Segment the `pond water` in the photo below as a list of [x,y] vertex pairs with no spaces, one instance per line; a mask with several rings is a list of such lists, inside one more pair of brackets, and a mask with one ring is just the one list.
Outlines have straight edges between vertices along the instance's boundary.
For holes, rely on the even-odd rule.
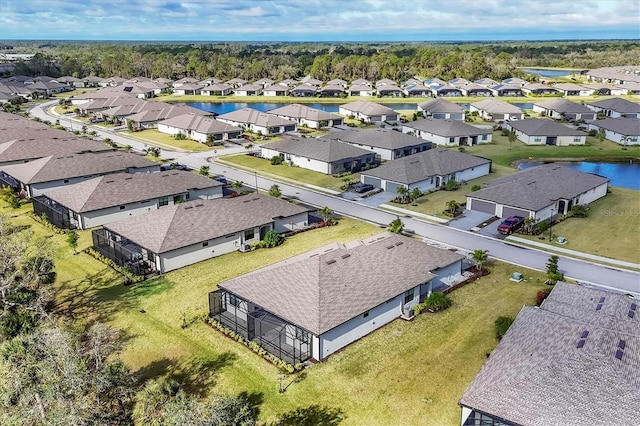
[[537,75],[545,77],[560,77],[567,76],[575,72],[578,72],[582,70],[554,70],[544,69],[530,68],[528,69],[523,69],[523,72],[533,75]]
[[[610,185],[637,190],[640,190],[640,163],[620,163],[590,162],[558,162],[558,163],[586,173],[591,173],[606,177],[610,179]],[[543,164],[544,162],[532,161],[530,162],[520,162],[518,168],[523,169]]]

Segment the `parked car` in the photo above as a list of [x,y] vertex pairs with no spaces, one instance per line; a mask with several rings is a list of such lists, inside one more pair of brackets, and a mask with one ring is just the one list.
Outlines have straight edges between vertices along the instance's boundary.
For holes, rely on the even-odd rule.
[[214,179],[214,180],[223,184],[226,185],[229,183],[227,179],[225,177],[221,176],[216,176],[212,178]]
[[354,190],[354,191],[358,193],[362,193],[370,191],[374,189],[373,185],[364,183],[359,183],[355,185]]
[[498,232],[502,234],[508,235],[516,231],[523,226],[524,222],[524,218],[520,216],[511,216],[504,220],[498,227]]

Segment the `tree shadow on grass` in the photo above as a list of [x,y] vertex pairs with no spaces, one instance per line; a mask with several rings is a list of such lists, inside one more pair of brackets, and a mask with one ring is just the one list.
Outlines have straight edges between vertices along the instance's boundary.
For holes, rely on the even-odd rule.
[[282,414],[277,422],[271,424],[270,426],[336,426],[344,420],[342,409],[316,405],[312,405],[307,407],[301,408]]
[[259,416],[260,408],[264,401],[264,394],[261,392],[250,392],[244,391],[237,395],[239,398],[248,402],[255,415],[256,419]]
[[204,397],[209,393],[209,389],[215,385],[215,378],[222,368],[230,365],[237,359],[237,355],[231,352],[224,352],[212,358],[210,357],[193,356],[186,359],[177,361],[167,358],[163,358],[152,362],[136,371],[135,375],[140,383],[147,380],[161,376],[165,376],[178,382],[187,393],[200,397]]

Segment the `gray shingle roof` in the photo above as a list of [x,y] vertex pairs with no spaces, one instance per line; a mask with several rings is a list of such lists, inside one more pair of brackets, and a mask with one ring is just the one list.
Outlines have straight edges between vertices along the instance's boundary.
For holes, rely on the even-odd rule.
[[[600,297],[606,297],[605,307],[613,297],[619,306],[625,305],[627,312],[633,301],[627,297],[574,285],[558,283],[549,297],[553,300],[556,290],[564,291],[564,287],[571,286],[571,297],[562,297],[564,303],[572,308],[560,312],[547,308],[547,301],[540,308],[524,307],[460,400],[460,404],[516,424],[529,426],[546,425],[636,425],[640,423],[640,321],[625,318],[608,319],[606,313],[597,316],[603,320],[592,322],[579,312],[595,311],[595,306]],[[621,360],[616,358],[620,340],[625,342]],[[577,347],[585,331],[589,331],[582,347]],[[619,323],[626,323],[627,327],[623,330]]]
[[[65,132],[57,133],[44,129],[44,131],[35,130],[32,132],[21,131],[22,135],[36,138],[22,139],[18,139],[0,143],[0,163],[4,163],[30,160],[55,155],[59,156],[84,152],[100,152],[113,151],[113,149],[101,142],[94,141],[84,138],[78,138],[70,136]],[[57,136],[63,136],[63,138],[57,138]],[[0,132],[1,135],[6,132]],[[56,136],[51,137],[52,134]]]
[[570,101],[566,99],[558,98],[560,99],[552,99],[544,101],[537,101],[533,104],[546,109],[555,111],[559,113],[593,113],[593,111],[583,105]]
[[601,101],[588,102],[587,104],[600,108],[604,109],[611,110],[622,113],[640,113],[640,104],[623,99],[619,98],[610,98],[612,99],[599,100]]
[[586,89],[586,87],[581,86],[574,83],[557,83],[559,84],[555,84],[552,86],[553,88],[565,91],[582,91]]
[[442,176],[485,164],[491,163],[491,160],[443,148],[436,148],[409,156],[389,161],[374,169],[362,172],[363,175],[371,176],[407,185],[422,181],[432,176]]
[[223,288],[247,300],[252,301],[272,313],[315,334],[319,335],[408,290],[436,277],[431,271],[451,264],[461,259],[461,255],[433,247],[411,238],[385,233],[363,242],[353,242],[346,245],[335,243],[219,284]]
[[164,120],[158,123],[169,126],[189,131],[193,131],[205,134],[210,134],[243,131],[239,127],[223,122],[217,120],[211,117],[194,114],[184,114]]
[[262,145],[263,148],[274,150],[281,152],[313,159],[329,163],[348,159],[357,158],[372,154],[371,151],[355,147],[349,144],[330,139],[314,138],[302,138],[290,136],[280,141]]
[[401,149],[426,143],[427,142],[419,138],[386,128],[368,128],[366,129],[352,129],[328,134],[322,137],[323,140],[325,138],[338,140],[350,143],[392,150],[395,149]]
[[87,176],[105,174],[124,171],[130,168],[140,168],[153,166],[158,164],[140,155],[123,152],[84,152],[58,156],[50,156],[37,159],[26,163],[3,166],[3,171],[24,184],[31,184]]
[[277,217],[288,217],[309,211],[307,208],[265,195],[250,194],[240,197],[209,200],[197,200],[169,206],[121,221],[109,224],[104,227],[155,253],[163,253],[270,223]]
[[466,196],[532,211],[537,211],[552,204],[557,199],[572,199],[585,192],[606,183],[609,179],[593,174],[580,172],[561,165],[551,163],[535,167],[528,168],[507,176],[490,181],[487,187],[467,194]]
[[227,120],[240,123],[248,123],[264,127],[285,126],[294,125],[295,121],[286,119],[250,108],[244,108],[218,116],[218,120]]
[[482,128],[470,125],[458,120],[425,118],[412,122],[404,124],[404,126],[410,128],[426,132],[445,137],[471,136],[487,134],[491,134],[492,130],[489,128]]
[[525,134],[531,136],[586,136],[586,133],[576,129],[561,124],[549,119],[533,118],[527,118],[527,119],[516,121],[509,121],[506,125]]
[[340,115],[313,108],[300,104],[292,104],[266,111],[267,113],[276,115],[289,117],[293,119],[306,119],[314,121],[318,121],[338,119],[343,118]]
[[497,99],[488,99],[472,103],[471,106],[473,106],[479,110],[483,110],[489,113],[493,114],[498,113],[517,114],[521,114],[522,110],[514,105]]
[[607,119],[591,121],[587,122],[591,125],[613,131],[622,135],[629,136],[640,136],[640,119],[634,118],[607,118]]
[[340,108],[354,112],[361,113],[367,116],[390,115],[398,115],[395,111],[385,106],[371,101],[361,100],[341,105]]
[[124,173],[113,174],[102,176],[47,192],[46,196],[55,201],[78,213],[93,211],[111,207],[185,193],[194,189],[214,188],[223,185],[212,179],[186,171],[173,170],[157,173],[138,173],[134,174]]
[[453,102],[440,98],[436,98],[436,99],[422,103],[418,104],[421,109],[430,113],[463,113],[463,109],[457,104]]

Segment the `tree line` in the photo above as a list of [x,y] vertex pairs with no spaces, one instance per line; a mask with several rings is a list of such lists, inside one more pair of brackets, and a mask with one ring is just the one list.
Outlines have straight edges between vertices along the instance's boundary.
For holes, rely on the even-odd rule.
[[350,81],[361,78],[373,81],[384,78],[401,81],[413,76],[436,77],[446,80],[459,77],[471,80],[488,77],[499,81],[508,77],[524,75],[518,67],[563,67],[584,69],[640,63],[640,41],[566,42],[506,42],[484,43],[379,43],[375,44],[357,43],[330,44],[324,43],[273,43],[269,44],[225,43],[151,43],[51,42],[40,46],[27,42],[20,42],[14,47],[20,51],[37,53],[33,60],[18,63],[13,74],[86,77],[90,76],[131,78],[138,76],[153,78],[163,77],[174,79],[192,77],[200,79],[214,77],[225,80],[237,77],[250,81],[266,78],[280,80],[310,75],[323,81],[340,78]]

